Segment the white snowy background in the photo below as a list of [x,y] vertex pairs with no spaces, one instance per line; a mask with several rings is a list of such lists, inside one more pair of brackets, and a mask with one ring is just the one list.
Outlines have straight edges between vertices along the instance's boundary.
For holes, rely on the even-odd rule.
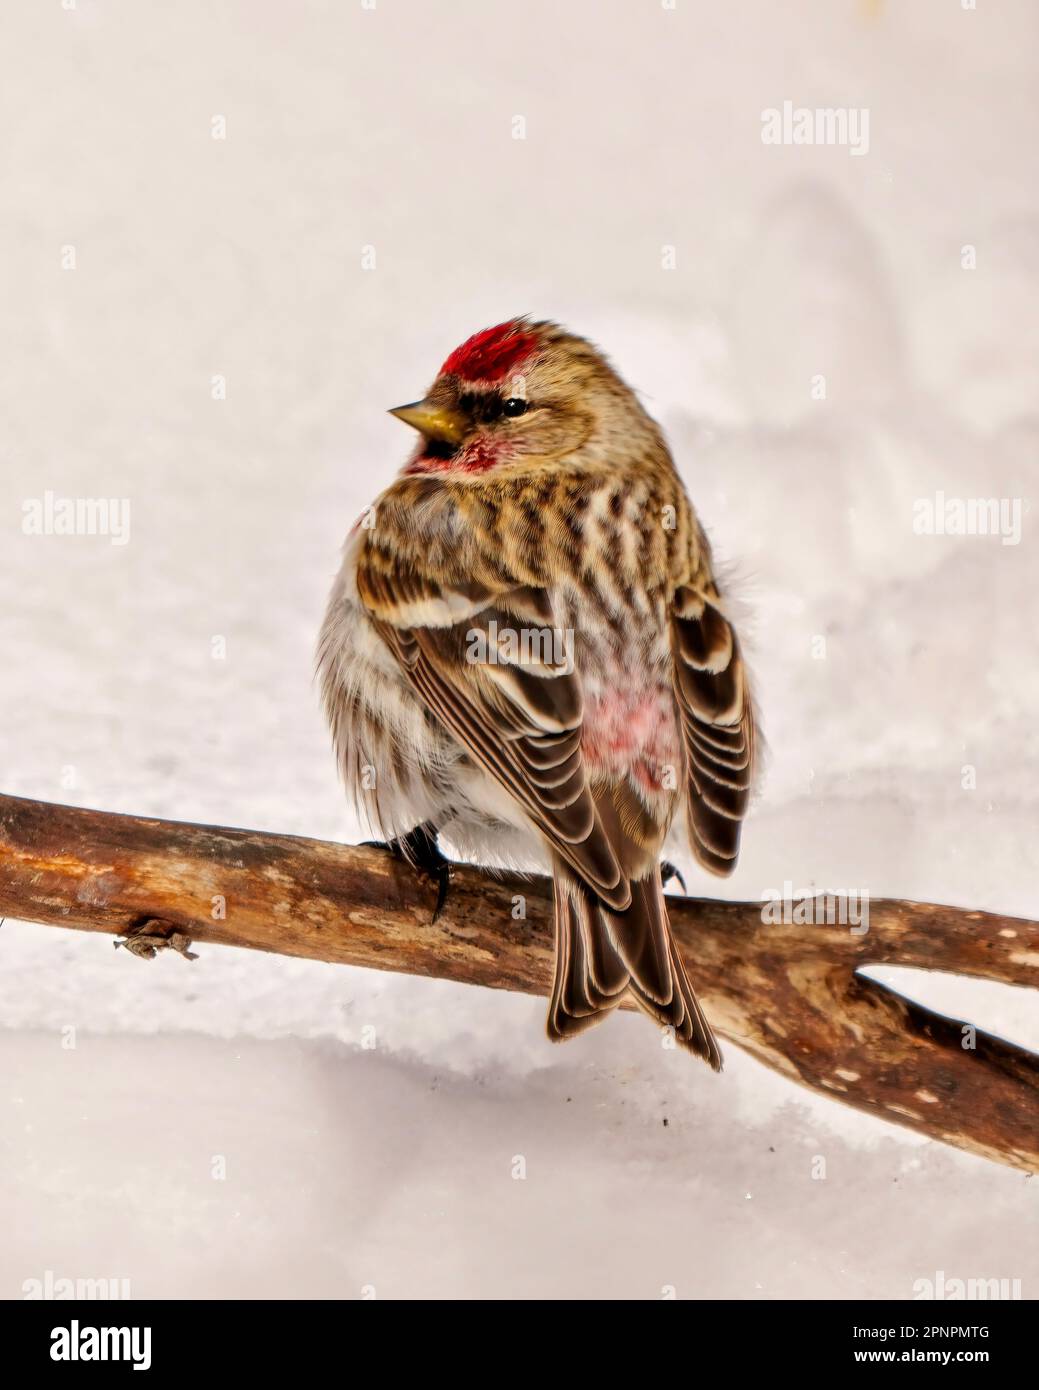
[[[692,497],[747,600],[771,765],[728,896],[753,899],[786,881],[1039,915],[1037,560],[1039,14],[1030,0],[761,2],[390,0],[287,4],[253,0],[5,0],[0,17],[0,791],[100,808],[350,840],[358,835],[340,793],[311,678],[314,639],[344,533],[411,447],[386,408],[419,395],[448,351],[474,330],[523,311],[556,318],[599,341],[665,425]],[[104,939],[9,921],[0,930],[0,1296],[17,1298],[31,1277],[129,1278],[134,1296],[362,1296],[588,1297],[907,1298],[920,1277],[1021,1278],[1026,1298],[1039,1289],[1038,1188],[1018,1173],[955,1152],[802,1091],[728,1047],[723,1077],[665,1050],[642,1018],[621,1016],[564,1049],[544,1042],[543,1000],[209,947],[198,961],[139,962]],[[901,971],[915,997],[1031,1046],[1039,1045],[1034,994]],[[913,502],[945,494],[1023,499],[1022,541],[914,535]],[[762,144],[761,112],[782,105],[869,108],[869,152]],[[50,489],[60,496],[130,498],[131,540],[23,535],[23,504]],[[691,891],[720,891],[692,872]]]

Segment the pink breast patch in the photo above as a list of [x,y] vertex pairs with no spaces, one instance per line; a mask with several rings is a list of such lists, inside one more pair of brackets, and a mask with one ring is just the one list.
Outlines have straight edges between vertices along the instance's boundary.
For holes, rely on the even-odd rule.
[[680,767],[681,753],[674,704],[670,691],[656,688],[641,693],[629,686],[619,686],[608,693],[595,696],[586,704],[582,737],[582,754],[589,774],[628,775],[644,792],[660,794],[664,790],[667,770]]

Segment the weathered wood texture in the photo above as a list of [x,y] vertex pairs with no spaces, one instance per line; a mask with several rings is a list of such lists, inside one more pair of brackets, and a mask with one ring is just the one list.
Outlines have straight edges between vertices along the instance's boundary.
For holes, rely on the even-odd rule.
[[[121,936],[146,924],[143,954],[157,935],[181,933],[174,944],[214,943],[544,995],[550,986],[553,948],[549,883],[459,866],[441,919],[431,924],[432,889],[384,851],[273,834],[146,819],[0,796],[0,915]],[[1039,975],[1039,923],[992,914],[897,900],[871,901],[868,934],[853,935],[846,926],[763,924],[760,904],[670,897],[673,926],[708,1016],[719,1033],[779,1072],[817,1091],[926,1135],[1028,1171],[1039,1171],[1039,1057],[910,1002],[855,972],[866,964],[897,964],[1034,987]],[[525,900],[526,918],[512,915],[517,894]],[[213,918],[214,899],[226,902],[226,918]]]

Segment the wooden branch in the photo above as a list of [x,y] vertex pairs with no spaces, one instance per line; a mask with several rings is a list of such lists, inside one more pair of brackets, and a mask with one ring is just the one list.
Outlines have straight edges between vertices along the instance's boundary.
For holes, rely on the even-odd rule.
[[[437,924],[430,923],[433,889],[384,851],[273,834],[154,820],[0,796],[0,914],[47,924],[125,936],[137,955],[168,945],[183,951],[193,942],[228,945],[545,995],[550,987],[553,949],[550,885],[543,879],[496,875],[466,865],[456,868],[446,909]],[[1039,923],[987,913],[895,900],[871,901],[868,934],[855,936],[846,926],[764,924],[760,904],[669,898],[674,930],[707,1013],[718,1032],[781,1073],[819,1092],[928,1136],[1031,1172],[1039,1170],[1039,1059],[1034,1054],[919,1006],[855,972],[868,963],[938,969],[1027,987],[1039,978]],[[522,897],[526,918],[512,915]]]

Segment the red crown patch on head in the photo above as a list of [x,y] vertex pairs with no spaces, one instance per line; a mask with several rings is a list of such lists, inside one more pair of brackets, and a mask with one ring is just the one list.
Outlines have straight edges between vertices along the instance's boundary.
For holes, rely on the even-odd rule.
[[510,321],[474,334],[448,357],[441,368],[441,374],[455,374],[468,381],[499,381],[532,352],[537,342],[536,334],[525,329],[520,322]]

